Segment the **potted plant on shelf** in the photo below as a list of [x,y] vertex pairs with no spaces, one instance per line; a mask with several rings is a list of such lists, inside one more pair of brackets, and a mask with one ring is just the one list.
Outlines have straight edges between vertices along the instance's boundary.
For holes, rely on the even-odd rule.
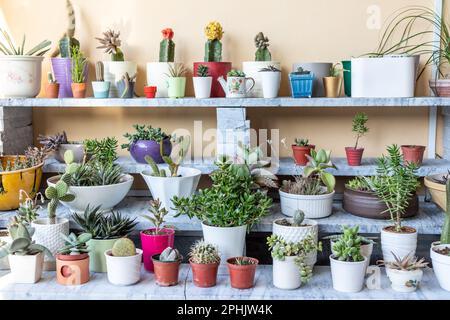
[[311,156],[307,156],[309,160],[308,164],[304,169],[303,176],[299,176],[295,177],[295,181],[283,181],[279,192],[280,196],[281,212],[285,215],[292,217],[297,210],[302,210],[305,214],[305,218],[314,219],[328,217],[332,212],[332,206],[334,194],[335,178],[331,173],[325,170],[331,168],[337,169],[331,161],[331,155],[330,151],[320,150],[317,152],[311,149]]
[[116,241],[111,249],[104,252],[106,260],[108,281],[114,285],[125,286],[132,285],[140,281],[142,256],[142,250],[136,248],[132,240],[125,238],[121,238]]
[[313,265],[308,263],[307,258],[312,252],[322,251],[321,243],[316,243],[315,239],[311,235],[298,242],[288,242],[280,236],[273,235],[267,238],[267,243],[273,259],[273,283],[275,287],[282,289],[291,290],[299,288],[302,284],[306,284],[312,277],[313,273]]
[[354,147],[346,147],[345,149],[347,157],[347,161],[349,166],[360,166],[364,150],[364,148],[358,148],[359,139],[369,132],[369,128],[366,125],[368,118],[367,114],[362,112],[358,112],[354,117],[352,121],[352,131],[356,136],[356,141]]
[[185,95],[186,80],[185,73],[186,75],[186,70],[183,64],[179,63],[171,67],[169,64],[169,73],[167,74],[167,78],[168,98],[183,98]]
[[160,254],[156,254],[151,257],[154,265],[155,276],[156,282],[158,285],[163,287],[174,286],[178,284],[179,268],[183,258],[178,251],[179,250],[168,247]]
[[189,260],[191,268],[192,268],[193,280],[194,285],[201,288],[207,288],[212,287],[216,285],[218,268],[221,260],[216,246],[210,244],[203,241],[197,241],[191,248],[189,254]]
[[72,82],[71,86],[72,90],[72,94],[74,98],[86,98],[86,82],[87,78],[85,76],[85,70],[88,66],[87,58],[85,58],[83,53],[81,52],[79,47],[75,46],[72,49]]
[[92,86],[95,99],[96,98],[104,99],[109,97],[111,82],[107,81],[104,80],[104,65],[102,61],[98,61],[95,66],[96,76],[96,81],[92,81]]
[[227,261],[228,268],[230,276],[230,283],[232,288],[239,289],[249,289],[254,286],[256,270],[257,266],[260,263],[257,259],[249,257],[236,257],[234,258],[229,258]]
[[300,67],[295,71],[290,73],[289,76],[291,88],[292,98],[302,98],[306,97],[311,98],[313,93],[313,87],[315,75],[311,71],[305,70]]
[[33,230],[29,230],[21,223],[10,226],[9,231],[13,241],[9,244],[4,243],[0,248],[0,258],[8,256],[11,273],[15,283],[33,284],[39,281],[42,275],[44,259],[44,255],[52,259],[52,255],[48,249],[32,240],[31,237]]
[[323,84],[325,92],[325,97],[330,98],[336,98],[340,96],[341,94],[342,82],[342,78],[340,74],[342,70],[342,66],[341,63],[337,63],[332,65],[330,69],[330,75],[326,77],[323,77]]
[[64,154],[69,150],[73,152],[73,162],[77,163],[81,163],[85,155],[84,144],[81,142],[72,141],[68,140],[67,135],[65,131],[61,132],[54,135],[39,135],[37,139],[42,146],[46,149],[52,151],[55,159],[59,162],[64,163]]
[[136,74],[135,74],[131,76],[127,73],[125,73],[121,78],[120,80],[116,82],[116,86],[118,91],[118,96],[122,99],[130,99],[134,97],[135,95],[135,90]]
[[296,165],[305,166],[308,162],[306,155],[310,155],[312,149],[315,149],[315,145],[309,144],[309,139],[297,138],[295,140],[295,144],[292,145],[293,154]]
[[144,89],[144,93],[146,97],[146,98],[151,99],[156,98],[157,92],[157,86],[145,86]]
[[299,70],[307,70],[315,77],[313,77],[311,97],[325,97],[325,92],[322,79],[326,77],[330,76],[330,70],[334,63],[324,62],[300,62],[298,63],[294,63],[292,69],[294,73]]
[[1,29],[0,32],[3,36],[6,42],[0,41],[0,52],[4,55],[0,57],[0,97],[5,98],[34,98],[39,94],[41,87],[41,75],[43,56],[49,49],[51,42],[47,40],[43,41],[28,51],[25,51],[25,35],[23,38],[22,44],[16,47],[8,33]]
[[417,145],[402,145],[401,148],[403,156],[404,161],[407,163],[415,163],[419,168],[422,164],[423,160],[424,152],[426,148],[425,146]]
[[232,67],[231,62],[222,62],[222,45],[221,40],[224,32],[222,27],[219,22],[214,21],[207,24],[205,30],[205,34],[207,38],[207,41],[205,45],[205,53],[204,62],[194,62],[194,76],[198,76],[198,69],[200,65],[204,65],[208,66],[209,74],[212,78],[211,97],[225,97],[225,93],[220,84],[218,83],[217,79],[221,76],[225,78]]
[[[269,39],[261,31],[255,36],[254,40],[257,50],[255,54],[255,61],[249,61],[243,62],[243,72],[248,76],[255,80],[255,87],[249,95],[249,97],[261,98],[263,97],[267,98],[263,93],[264,81],[264,76],[267,87],[265,91],[269,96],[268,98],[274,98],[278,95],[278,91],[280,84],[281,67],[280,62],[272,61],[272,57],[268,47],[269,47]],[[267,74],[259,72],[261,71],[268,72]]]
[[254,188],[255,181],[247,166],[238,166],[222,158],[216,164],[219,168],[210,175],[213,183],[210,188],[200,190],[198,194],[194,194],[189,198],[173,198],[174,209],[178,211],[177,217],[181,215],[186,215],[191,218],[196,217],[202,222],[203,235],[206,242],[217,246],[223,263],[229,258],[243,256],[246,233],[248,229],[268,213],[273,200],[260,190]]
[[441,209],[445,211],[447,207],[446,196],[446,184],[449,179],[450,175],[450,170],[445,174],[435,174],[424,177],[424,183],[431,195],[433,202],[441,208]]
[[111,55],[111,61],[103,61],[104,68],[103,73],[104,71],[103,77],[105,81],[110,83],[109,98],[116,98],[120,97],[116,83],[121,81],[123,76],[127,73],[130,75],[137,75],[137,63],[125,60],[124,54],[120,47],[121,47],[122,43],[120,39],[120,32],[116,32],[112,30],[109,30],[103,33],[103,38],[96,38],[100,43],[99,49],[104,49],[106,54]]
[[[227,98],[245,98],[251,91],[254,87],[256,81],[252,78],[246,77],[245,73],[239,70],[234,69],[227,73],[227,81],[221,75],[217,79],[226,95]],[[253,83],[250,87],[247,85],[247,81],[251,81]]]
[[165,208],[161,208],[161,203],[158,199],[150,201],[149,215],[143,215],[143,217],[151,222],[154,228],[144,230],[140,232],[141,246],[142,244],[144,266],[147,271],[152,272],[155,270],[151,259],[153,255],[158,254],[165,250],[168,247],[173,247],[174,243],[175,232],[174,228],[164,227],[164,220],[168,212]]
[[210,98],[211,94],[212,82],[212,78],[209,74],[209,70],[208,66],[204,65],[199,65],[197,71],[197,76],[193,77],[195,96],[198,99]]
[[58,98],[59,94],[59,90],[60,86],[59,84],[54,77],[53,73],[52,72],[48,72],[48,82],[46,85],[45,94],[46,92],[46,97],[52,99]]
[[108,214],[105,214],[99,211],[99,206],[93,209],[88,206],[83,214],[73,213],[72,217],[75,223],[80,227],[83,232],[92,234],[92,239],[88,241],[89,259],[89,269],[93,272],[107,272],[106,263],[106,259],[104,253],[108,250],[110,250],[118,239],[128,236],[136,225],[137,225],[136,218],[125,217],[118,212],[112,212]]
[[160,151],[160,144],[163,143],[164,156],[169,156],[172,151],[171,139],[169,135],[168,135],[159,128],[154,128],[150,125],[139,125],[137,124],[132,127],[135,129],[136,133],[126,133],[124,136],[129,142],[121,145],[122,149],[127,149],[130,153],[133,159],[137,162],[143,164],[147,163],[145,159],[146,156],[150,156],[157,164],[163,163],[164,161],[161,156]]
[[365,276],[366,272],[367,258],[361,254],[361,247],[362,239],[358,234],[359,226],[352,227],[354,228],[343,227],[343,234],[333,245],[332,249],[334,253],[330,255],[330,260],[332,280],[334,289],[341,292],[354,293],[361,291],[363,289]]
[[89,257],[88,253],[89,251],[86,244],[92,237],[92,235],[88,233],[83,233],[77,236],[73,232],[67,236],[62,234],[61,236],[65,241],[65,245],[57,251],[56,258],[56,272],[57,282],[62,285],[80,285],[88,282],[90,277],[89,270]]
[[423,268],[427,267],[428,263],[424,258],[420,259],[411,255],[408,255],[402,258],[398,257],[394,254],[395,261],[390,262],[378,261],[377,265],[384,265],[386,270],[387,275],[391,282],[391,286],[393,290],[400,292],[414,292],[419,286],[421,282],[423,275]]
[[345,94],[347,97],[351,97],[351,60],[343,60],[342,63],[343,68],[343,72],[344,86]]

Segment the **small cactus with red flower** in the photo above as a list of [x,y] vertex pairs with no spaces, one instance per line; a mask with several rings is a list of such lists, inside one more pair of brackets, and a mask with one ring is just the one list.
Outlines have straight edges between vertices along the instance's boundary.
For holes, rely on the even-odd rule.
[[174,33],[172,29],[171,28],[167,28],[163,30],[162,31],[163,39],[160,44],[160,48],[159,61],[162,62],[174,62],[175,56],[175,44],[173,41]]

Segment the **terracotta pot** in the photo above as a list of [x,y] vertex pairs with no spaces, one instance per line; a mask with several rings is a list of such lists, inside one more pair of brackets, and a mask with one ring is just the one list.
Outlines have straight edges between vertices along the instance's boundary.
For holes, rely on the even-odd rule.
[[450,79],[440,79],[436,80],[429,80],[429,85],[433,92],[435,96],[442,97],[450,97]]
[[150,99],[151,98],[155,98],[156,96],[157,91],[157,87],[155,86],[147,86],[145,87],[144,88],[144,92],[146,97]]
[[193,263],[190,259],[190,264],[192,269],[194,285],[201,288],[206,288],[216,286],[218,268],[220,263],[201,264]]
[[301,146],[292,145],[293,154],[295,162],[297,165],[304,166],[307,164],[308,160],[306,156],[306,155],[310,155],[311,149],[315,149],[315,145]]
[[206,65],[208,68],[208,72],[212,79],[211,98],[218,97],[225,97],[225,93],[217,80],[221,75],[226,81],[228,72],[232,69],[232,62],[195,62],[194,67],[193,74],[194,72],[194,77],[198,76],[197,72],[199,65]]
[[156,282],[159,286],[167,287],[170,286],[174,286],[178,284],[179,267],[182,261],[182,257],[178,261],[172,262],[163,262],[159,261],[160,254],[151,256],[153,263]]
[[408,145],[402,145],[401,147],[403,155],[404,161],[407,163],[414,163],[419,166],[422,164],[424,153],[426,147],[424,146]]
[[447,185],[436,182],[435,179],[441,179],[443,175],[444,176],[447,174],[445,173],[441,174],[432,175],[425,177],[424,182],[425,185],[428,189],[432,197],[432,201],[439,206],[442,210],[446,211],[446,186]]
[[347,159],[348,165],[351,166],[360,166],[364,150],[364,148],[359,148],[355,149],[354,147],[347,147],[345,148]]
[[59,83],[48,83],[46,86],[45,92],[46,94],[46,98],[52,98],[50,99],[57,98],[58,98],[59,94],[59,90],[60,86]]
[[259,262],[256,258],[245,258],[251,260],[255,262],[254,264],[246,265],[239,265],[235,264],[236,258],[229,258],[227,262],[230,275],[231,287],[238,289],[248,289],[254,287],[254,282],[256,270],[257,266]]
[[323,82],[325,93],[325,97],[330,98],[336,98],[340,96],[341,94],[342,82],[342,78],[340,77],[333,77],[329,76],[331,77],[325,77],[323,78]]
[[89,270],[89,255],[87,253],[79,255],[64,255],[58,254],[56,257],[56,270],[57,282],[62,285],[80,285],[88,282],[90,277]]
[[86,83],[72,83],[71,86],[74,99],[75,98],[85,98],[86,96],[86,87],[87,89]]
[[[361,191],[356,191],[345,187],[343,198],[343,209],[347,212],[353,215],[371,219],[390,219],[389,213],[382,213],[387,210],[387,206],[379,199],[377,195],[371,192]],[[410,201],[409,205],[403,217],[408,218],[416,216],[418,212],[419,206],[418,196],[416,194]]]

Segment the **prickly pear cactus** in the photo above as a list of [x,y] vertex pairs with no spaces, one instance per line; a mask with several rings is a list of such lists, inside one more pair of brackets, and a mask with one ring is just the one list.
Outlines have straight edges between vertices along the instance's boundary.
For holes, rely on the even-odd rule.
[[45,195],[50,201],[47,206],[48,212],[48,216],[53,224],[56,219],[56,210],[58,205],[60,201],[67,202],[72,202],[75,198],[74,194],[69,194],[68,191],[69,187],[67,183],[60,179],[55,186],[49,186],[45,191]]
[[449,179],[446,184],[446,207],[445,218],[443,227],[441,235],[441,244],[450,244],[450,179]]
[[136,255],[136,249],[134,244],[133,241],[127,238],[121,238],[116,241],[113,246],[112,250],[112,254],[113,256],[122,257],[127,257]]
[[304,212],[301,210],[296,210],[293,217],[294,222],[294,226],[302,226],[305,216]]

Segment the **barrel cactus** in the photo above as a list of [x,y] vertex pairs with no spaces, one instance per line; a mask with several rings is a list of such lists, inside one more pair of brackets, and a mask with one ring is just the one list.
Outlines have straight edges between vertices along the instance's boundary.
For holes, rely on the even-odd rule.
[[254,42],[255,40],[255,45],[257,48],[257,50],[255,54],[255,61],[271,61],[272,57],[270,52],[268,48],[269,46],[269,39],[261,32],[259,32],[255,37]]
[[209,264],[220,263],[220,258],[217,247],[212,244],[201,241],[197,241],[190,249],[189,257],[191,262],[197,264]]
[[136,255],[136,248],[132,240],[131,240],[127,238],[121,238],[116,241],[113,246],[112,250],[112,254],[113,256],[122,257],[127,257]]
[[175,58],[175,44],[172,39],[173,39],[174,33],[172,29],[171,28],[167,28],[163,30],[162,29],[163,39],[160,44],[160,48],[159,59],[160,62],[174,62]]
[[214,21],[208,24],[205,29],[205,33],[208,39],[205,45],[205,55],[204,62],[222,62],[222,45],[221,40],[223,35],[223,31],[222,27],[219,22]]

